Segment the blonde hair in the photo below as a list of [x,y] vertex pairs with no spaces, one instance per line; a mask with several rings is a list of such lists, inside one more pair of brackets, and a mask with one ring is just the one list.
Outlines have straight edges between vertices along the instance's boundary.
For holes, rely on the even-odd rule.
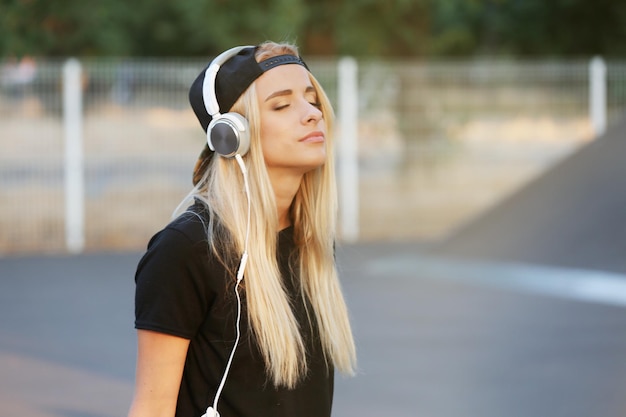
[[[250,151],[243,157],[248,168],[252,205],[249,255],[244,282],[249,323],[265,362],[266,369],[274,385],[292,388],[307,372],[307,354],[299,326],[285,292],[277,258],[278,215],[275,197],[263,157],[260,134],[260,116],[254,82],[230,109],[242,114],[249,120],[251,137]],[[292,204],[291,213],[299,263],[300,287],[303,297],[311,303],[312,311],[307,311],[310,320],[317,323],[325,358],[343,373],[353,374],[356,362],[355,348],[347,310],[340,286],[334,259],[334,250],[337,206],[332,131],[333,111],[327,96],[316,79],[308,75],[317,92],[327,129],[327,158],[325,164],[305,174]],[[229,268],[234,280],[238,258],[243,251],[246,230],[247,203],[241,174],[235,160],[211,156],[211,160],[200,165],[207,168],[201,180],[189,196],[205,201],[210,213],[210,223],[207,228],[210,245],[214,254]],[[267,42],[258,47],[256,61],[283,54],[299,55],[293,45]]]

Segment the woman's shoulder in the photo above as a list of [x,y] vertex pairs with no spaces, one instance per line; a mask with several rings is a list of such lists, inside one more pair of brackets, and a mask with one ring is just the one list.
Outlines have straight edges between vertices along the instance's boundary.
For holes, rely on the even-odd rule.
[[[200,203],[195,203],[152,236],[148,243],[146,250],[138,263],[137,276],[147,275],[152,277],[156,275],[164,275],[175,276],[179,278],[188,277],[194,280],[203,280],[214,273],[219,271],[220,265],[212,255],[208,244],[207,229],[209,225],[209,219],[208,210]],[[162,274],[163,270],[169,273]]]
[[184,212],[180,214],[161,230],[161,233],[176,232],[186,237],[191,243],[206,242],[207,240],[207,233],[210,221],[209,211],[203,203],[199,202],[196,202],[187,208]]
[[218,294],[223,293],[225,271],[211,254],[207,241],[205,224],[209,218],[197,207],[192,207],[184,212],[153,236],[146,251],[139,261],[135,274],[136,291],[135,300],[136,328],[157,331],[190,339],[195,335]]
[[201,203],[195,203],[187,208],[184,212],[180,214],[159,230],[152,236],[148,242],[147,249],[149,250],[155,246],[170,242],[175,246],[177,245],[186,247],[195,245],[201,243],[206,244],[207,240],[207,233],[210,219],[208,211]]

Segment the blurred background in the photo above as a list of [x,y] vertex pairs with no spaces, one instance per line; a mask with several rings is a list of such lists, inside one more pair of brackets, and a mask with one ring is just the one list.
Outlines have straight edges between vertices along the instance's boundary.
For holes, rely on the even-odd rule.
[[336,112],[341,230],[337,258],[354,322],[361,368],[355,379],[338,379],[334,416],[340,416],[531,417],[626,416],[626,240],[626,3],[609,0],[207,0],[65,1],[19,0],[0,2],[0,417],[106,417],[125,414],[132,392],[135,341],[132,325],[133,270],[150,237],[168,222],[175,207],[191,188],[191,171],[206,139],[187,102],[189,84],[214,55],[232,46],[269,40],[294,42],[329,95]]
[[[188,85],[212,56],[233,45],[257,43],[266,39],[295,41],[334,102],[340,131],[346,114],[356,114],[354,145],[344,157],[359,164],[343,184],[349,240],[441,240],[589,141],[622,116],[626,103],[625,6],[614,2],[473,0],[309,2],[305,1],[167,1],[132,2],[109,0],[94,7],[78,1],[63,2],[21,1],[2,4],[0,15],[0,229],[0,254],[62,252],[69,250],[121,250],[142,248],[153,231],[169,219],[172,210],[190,188],[191,168],[205,139],[187,103]],[[355,58],[354,76],[341,77],[341,58]],[[78,83],[80,107],[75,107],[62,88]],[[345,107],[339,105],[338,96],[343,84],[356,85]],[[594,119],[592,59],[598,60],[597,82]],[[78,70],[63,73],[69,58],[77,58]],[[80,245],[68,244],[68,234],[79,234]],[[65,219],[73,213],[73,226]]]

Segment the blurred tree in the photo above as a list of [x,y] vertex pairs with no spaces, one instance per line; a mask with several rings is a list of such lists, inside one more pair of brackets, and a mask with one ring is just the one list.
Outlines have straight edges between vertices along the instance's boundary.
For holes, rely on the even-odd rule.
[[487,54],[576,56],[597,54],[612,55],[626,54],[626,2],[610,0],[402,0],[103,0],[94,3],[78,0],[0,0],[0,56],[24,55],[59,56],[78,55],[188,56],[213,54],[235,44],[257,43],[266,39],[296,41],[307,55],[351,54],[357,56],[439,56]]
[[506,45],[506,49],[516,54],[588,55],[592,54],[613,55],[626,53],[626,3],[621,1],[605,0],[596,0],[592,2],[585,0],[562,0],[551,2],[545,2],[534,0],[527,3],[517,0],[511,2],[509,10],[501,10],[498,14],[511,23],[517,20],[517,28],[521,29],[525,22],[529,27],[522,32],[514,32],[510,26],[502,26],[495,35],[501,44]]
[[482,1],[462,0],[443,0],[433,1],[431,10],[432,14],[431,30],[430,32],[431,40],[429,44],[429,53],[433,55],[470,55],[478,48],[479,42],[479,38],[478,31],[480,27],[480,17],[484,6]]
[[176,2],[161,0],[139,0],[135,5],[140,5],[142,9],[150,9],[150,18],[143,17],[132,23],[133,30],[138,32],[141,40],[136,45],[135,55],[205,55],[215,53],[237,44],[255,44],[267,39],[280,40],[293,40],[302,31],[305,10],[301,0],[266,0],[262,1],[244,0],[180,0]]
[[5,55],[73,55],[122,54],[128,51],[129,44],[124,32],[125,17],[132,11],[131,4],[122,0],[111,0],[93,3],[76,0],[68,0],[61,2],[38,0],[2,0],[0,4],[0,54]]
[[435,55],[473,54],[531,56],[587,56],[596,54],[611,55],[622,55],[626,53],[626,3],[612,0],[550,0],[432,0],[433,25],[431,51]]
[[296,39],[302,30],[306,10],[301,0],[180,0],[173,2],[166,0],[108,0],[94,3],[77,0],[66,0],[62,2],[39,0],[0,0],[0,55],[42,55],[46,56],[89,55],[178,56],[212,54],[235,44],[258,43],[260,39]]
[[323,55],[346,54],[358,56],[410,56],[424,53],[428,37],[428,0],[346,0],[342,1],[332,0],[309,0],[307,6],[308,11],[303,43],[306,53]]

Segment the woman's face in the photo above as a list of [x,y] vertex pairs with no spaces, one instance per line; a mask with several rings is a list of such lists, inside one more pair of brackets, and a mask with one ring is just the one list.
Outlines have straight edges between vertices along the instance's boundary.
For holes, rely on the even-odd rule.
[[309,78],[308,71],[299,64],[288,64],[273,68],[258,78],[256,82],[256,87],[260,111],[261,144],[268,171],[281,174],[293,173],[302,174],[323,164],[326,159],[326,126],[320,108],[317,94]]

